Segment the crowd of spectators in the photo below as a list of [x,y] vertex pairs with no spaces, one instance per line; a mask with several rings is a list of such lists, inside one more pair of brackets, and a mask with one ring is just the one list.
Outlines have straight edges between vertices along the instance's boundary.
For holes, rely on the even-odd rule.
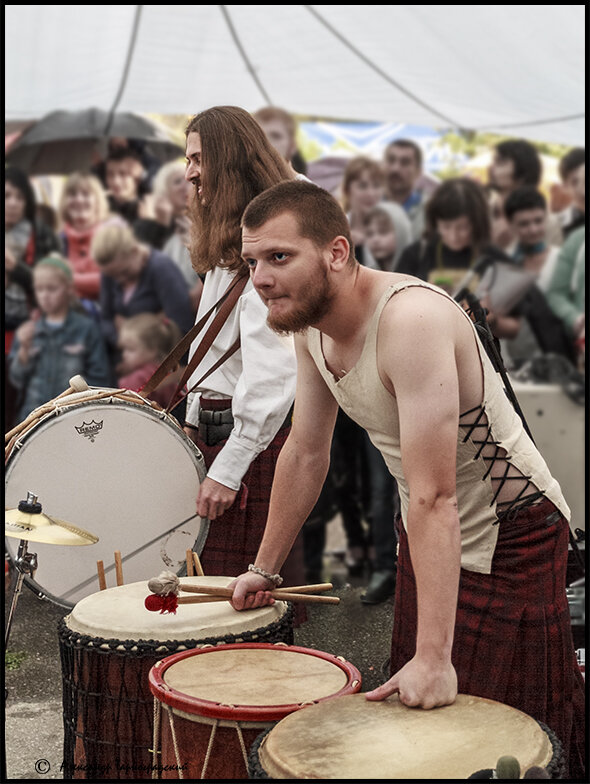
[[[98,166],[66,176],[58,205],[37,204],[31,177],[10,165],[5,171],[5,422],[8,431],[36,407],[67,389],[69,378],[79,372],[90,385],[139,389],[162,359],[194,323],[203,279],[193,270],[188,249],[190,226],[187,209],[191,186],[185,180],[182,160],[162,165],[133,140],[112,139],[105,159]],[[338,193],[349,220],[358,261],[371,268],[410,274],[443,288],[453,296],[465,284],[480,298],[487,311],[488,324],[509,369],[517,370],[538,354],[561,356],[574,371],[583,367],[585,340],[585,149],[573,148],[559,162],[564,208],[554,213],[542,191],[542,161],[533,143],[517,138],[496,145],[485,183],[465,175],[442,181],[428,196],[420,187],[424,170],[424,150],[412,139],[396,139],[383,150],[381,161],[360,155],[347,162]],[[324,523],[334,511],[342,512],[349,541],[348,563],[351,574],[373,569],[373,578],[363,598],[368,604],[385,600],[395,586],[395,539],[387,533],[398,505],[395,484],[364,434],[342,415],[336,427],[332,474],[307,528],[308,579],[321,580],[320,554],[325,543]],[[306,174],[307,165],[297,148],[297,123],[287,111],[267,106],[254,115],[272,143],[299,173]],[[154,401],[165,404],[162,388],[153,393]]]

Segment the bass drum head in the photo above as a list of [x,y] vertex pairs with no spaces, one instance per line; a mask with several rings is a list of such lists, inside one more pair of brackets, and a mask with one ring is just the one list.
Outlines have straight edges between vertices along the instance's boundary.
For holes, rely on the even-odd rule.
[[[96,561],[103,560],[107,585],[115,585],[114,551],[121,551],[124,583],[150,579],[166,568],[177,573],[185,565],[186,549],[191,548],[200,554],[208,533],[209,521],[196,516],[196,495],[206,473],[203,455],[171,418],[149,406],[109,398],[72,405],[45,419],[22,438],[22,446],[14,449],[7,463],[5,475],[5,508],[12,509],[31,492],[37,496],[44,513],[77,526],[99,537],[98,544],[76,547],[31,542],[28,549],[38,554],[38,567],[33,579],[25,577],[28,586],[53,602],[68,609],[81,599],[99,590]],[[15,561],[19,539],[5,537],[7,553]]]

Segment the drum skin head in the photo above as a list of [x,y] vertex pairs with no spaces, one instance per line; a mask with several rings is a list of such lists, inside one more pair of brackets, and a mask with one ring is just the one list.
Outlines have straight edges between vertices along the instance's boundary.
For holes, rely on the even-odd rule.
[[193,650],[168,657],[155,664],[149,675],[150,689],[156,698],[187,715],[242,721],[276,721],[303,706],[361,690],[361,674],[353,664],[331,654],[297,646],[274,645],[263,643],[243,643],[206,650]]
[[[98,639],[127,640],[153,640],[161,642],[192,639],[201,640],[231,636],[265,627],[280,620],[287,611],[287,603],[279,601],[263,608],[238,612],[227,602],[195,604],[179,604],[175,614],[153,612],[145,609],[145,598],[151,593],[146,581],[118,586],[94,593],[78,602],[66,619],[67,628],[82,635]],[[220,576],[198,577],[180,577],[180,585],[209,585],[227,587],[235,578]]]
[[[178,572],[184,563],[186,550],[191,548],[200,554],[208,531],[208,523],[195,515],[197,491],[206,474],[203,456],[172,418],[148,405],[108,398],[77,403],[47,417],[25,435],[11,453],[5,471],[5,505],[7,509],[16,508],[29,491],[35,494],[45,513],[81,528],[98,537],[98,543],[82,548],[39,543],[28,549],[38,554],[38,568],[33,580],[26,578],[27,584],[49,599],[67,608],[98,590],[97,561],[103,560],[108,585],[115,585],[114,551],[121,551],[124,583],[152,578],[165,569]],[[14,560],[19,540],[6,538],[7,550]]]
[[512,756],[519,760],[522,772],[535,765],[546,767],[551,760],[553,751],[549,738],[535,720],[518,710],[494,701],[460,694],[452,705],[428,710],[403,706],[396,694],[382,702],[368,701],[364,694],[354,694],[311,706],[288,716],[271,729],[259,748],[259,762],[269,778],[370,779],[466,779],[478,770],[494,769],[500,756]]

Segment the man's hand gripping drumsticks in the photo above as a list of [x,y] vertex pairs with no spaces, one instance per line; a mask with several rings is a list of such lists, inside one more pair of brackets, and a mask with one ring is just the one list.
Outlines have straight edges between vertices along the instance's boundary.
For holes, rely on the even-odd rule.
[[[221,601],[228,601],[233,604],[233,590],[231,585],[227,587],[198,584],[181,584],[179,579],[173,572],[162,572],[158,578],[151,579],[148,583],[148,588],[153,592],[145,600],[146,609],[163,613],[175,613],[178,604],[207,603]],[[287,587],[261,592],[259,607],[274,603],[277,599],[283,601],[334,604],[338,604],[340,600],[336,597],[321,596],[314,593],[333,589],[331,582],[313,585]],[[188,596],[178,596],[181,590],[196,595]],[[254,602],[248,602],[253,606],[240,609],[254,609]]]

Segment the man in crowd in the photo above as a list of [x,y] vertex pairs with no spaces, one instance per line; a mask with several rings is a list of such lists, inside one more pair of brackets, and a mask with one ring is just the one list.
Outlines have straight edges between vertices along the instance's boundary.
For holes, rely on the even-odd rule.
[[424,212],[424,197],[422,193],[416,186],[422,174],[423,162],[422,151],[418,144],[410,140],[398,139],[392,142],[385,148],[383,163],[386,175],[386,199],[401,205],[405,210],[412,225],[412,236],[413,242],[421,239],[425,227]]

